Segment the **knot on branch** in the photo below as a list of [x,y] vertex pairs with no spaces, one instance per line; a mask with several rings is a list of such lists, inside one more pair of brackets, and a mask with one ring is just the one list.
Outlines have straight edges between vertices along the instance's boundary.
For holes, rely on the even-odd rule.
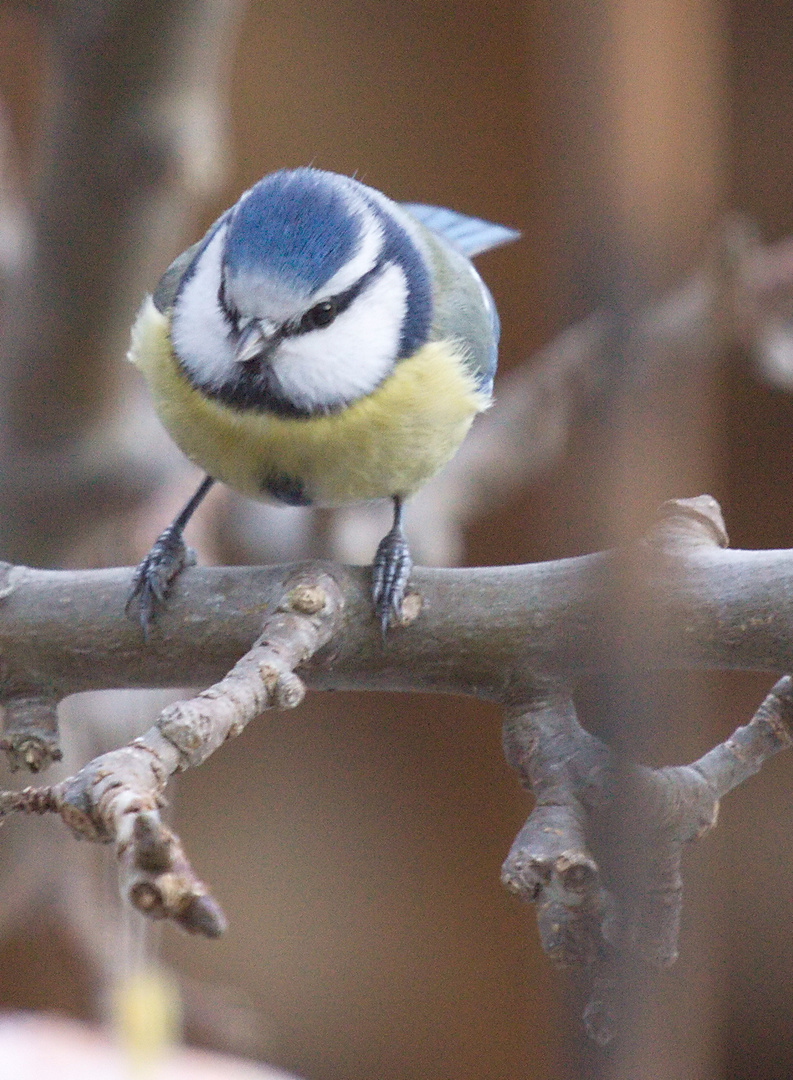
[[601,886],[598,865],[587,850],[582,819],[574,805],[537,805],[519,834],[502,869],[502,882],[511,892],[535,904],[542,948],[557,967],[585,967],[595,962],[600,954],[603,924],[607,917],[608,895]]
[[25,694],[16,694],[3,702],[4,720],[0,748],[6,755],[9,766],[12,772],[24,767],[35,774],[63,757],[60,745],[57,712],[57,699],[50,693],[34,692]]
[[224,914],[203,883],[195,875],[187,859],[180,841],[176,834],[162,823],[157,812],[139,812],[134,816],[131,836],[128,841],[119,843],[118,850],[126,890],[132,904],[145,915],[157,919],[168,918],[187,931],[211,938],[220,937],[227,925]]
[[603,743],[580,728],[571,698],[563,695],[508,714],[503,728],[506,759],[536,796],[536,805],[517,837],[502,868],[502,881],[512,892],[535,904],[542,947],[556,965],[573,969],[587,978],[592,992],[584,1017],[591,1035],[599,1042],[608,1042],[614,1032],[608,995],[615,969],[627,955],[661,969],[673,963],[677,956],[682,900],[681,858],[683,845],[701,837],[716,824],[720,798],[756,771],[768,757],[793,743],[793,680],[788,675],[778,681],[748,725],[738,728],[730,738],[690,765],[652,769],[618,760]]
[[516,895],[535,904],[542,946],[554,963],[562,967],[587,967],[603,955],[605,946],[604,929],[611,917],[611,899],[602,885],[598,864],[588,848],[588,808],[583,795],[601,790],[608,767],[608,749],[579,727],[571,699],[559,698],[522,713],[509,714],[505,720],[503,740],[507,761],[519,773],[522,783],[534,792],[537,804],[513,844],[502,868],[502,882]]
[[77,835],[95,842],[121,842],[138,813],[161,809],[165,805],[164,790],[169,773],[160,757],[143,736],[127,746],[111,751],[92,760],[76,774],[54,787],[58,802],[58,812],[64,821]]
[[659,508],[659,520],[653,527],[647,538],[648,542],[659,545],[664,548],[697,545],[716,546],[727,549],[729,542],[726,527],[719,503],[710,495],[706,494],[691,498],[667,500]]

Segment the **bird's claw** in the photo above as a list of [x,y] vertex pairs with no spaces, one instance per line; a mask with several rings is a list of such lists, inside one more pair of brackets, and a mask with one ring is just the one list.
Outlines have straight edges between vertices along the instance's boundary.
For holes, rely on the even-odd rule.
[[412,568],[412,561],[406,539],[400,528],[394,528],[380,541],[372,566],[372,594],[376,616],[380,622],[383,640],[392,621],[399,622],[402,612],[402,604]]
[[146,640],[159,608],[163,606],[174,580],[186,568],[195,564],[196,556],[192,549],[187,547],[179,530],[170,525],[159,536],[149,552],[135,569],[131,587],[125,607],[126,615],[140,623]]

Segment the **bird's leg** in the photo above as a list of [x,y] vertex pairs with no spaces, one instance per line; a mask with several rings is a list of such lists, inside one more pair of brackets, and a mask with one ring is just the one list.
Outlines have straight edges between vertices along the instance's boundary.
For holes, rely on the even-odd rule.
[[403,503],[400,496],[393,496],[394,516],[392,528],[383,538],[378,546],[372,566],[372,590],[375,612],[380,622],[384,638],[392,616],[398,619],[401,615],[402,603],[412,567],[412,562],[406,538],[402,528]]
[[157,611],[166,598],[174,580],[186,567],[195,564],[195,555],[184,543],[183,532],[189,520],[215,481],[212,477],[206,476],[196,491],[175,519],[160,535],[149,552],[136,568],[126,606],[126,612],[130,617],[139,621],[146,639]]

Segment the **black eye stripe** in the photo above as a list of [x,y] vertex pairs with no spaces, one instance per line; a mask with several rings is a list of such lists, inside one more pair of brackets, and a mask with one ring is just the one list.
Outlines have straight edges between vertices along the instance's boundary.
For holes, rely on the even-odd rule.
[[[379,261],[356,282],[346,290],[329,298],[325,301],[313,306],[298,319],[283,325],[280,337],[298,336],[319,328],[319,326],[305,325],[303,321],[307,314],[322,303],[329,303],[333,305],[333,317],[326,325],[346,310],[369,284],[378,277],[388,264],[384,261]],[[221,275],[217,296],[219,307],[224,319],[235,333],[239,333],[240,314],[227,300],[224,275]]]
[[225,276],[221,273],[217,296],[219,307],[225,321],[226,321],[235,333],[239,333],[239,324],[240,314],[229,303],[226,295]]
[[[367,286],[381,274],[387,264],[383,262],[378,262],[356,282],[345,291],[334,296],[327,298],[327,302],[333,305],[334,312],[333,317],[334,319],[348,308]],[[285,336],[297,336],[310,332],[318,327],[303,325],[303,320],[308,313],[320,305],[315,305],[299,319],[285,327]]]

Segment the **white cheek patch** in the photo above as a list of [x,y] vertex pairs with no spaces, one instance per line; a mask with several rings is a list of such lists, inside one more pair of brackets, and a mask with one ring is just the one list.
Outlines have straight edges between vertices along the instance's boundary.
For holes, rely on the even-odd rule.
[[219,304],[218,289],[220,278],[221,256],[226,230],[225,224],[218,231],[201,254],[191,278],[185,283],[178,296],[171,318],[171,340],[173,348],[184,366],[201,383],[219,382],[228,375],[234,364],[233,348],[229,338],[229,328]]
[[271,362],[283,393],[300,407],[312,410],[327,408],[350,402],[373,391],[393,367],[399,348],[401,330],[407,307],[407,286],[404,273],[398,265],[389,265],[358,298],[327,327],[285,339]]
[[[281,393],[299,408],[314,411],[336,407],[360,398],[375,389],[394,365],[407,308],[407,284],[403,270],[393,263],[375,276],[370,285],[327,327],[286,338],[270,360]],[[209,387],[227,385],[237,370],[230,328],[219,303],[218,288],[226,229],[224,224],[211,239],[179,293],[171,318],[171,343],[178,358],[195,383]],[[303,313],[312,302],[344,291],[374,267],[384,244],[382,229],[371,211],[364,207],[365,224],[361,246],[355,257],[328,282],[314,300],[285,289],[284,284],[261,277],[238,277],[227,282],[227,295],[242,314],[266,312],[269,317],[287,321]]]

